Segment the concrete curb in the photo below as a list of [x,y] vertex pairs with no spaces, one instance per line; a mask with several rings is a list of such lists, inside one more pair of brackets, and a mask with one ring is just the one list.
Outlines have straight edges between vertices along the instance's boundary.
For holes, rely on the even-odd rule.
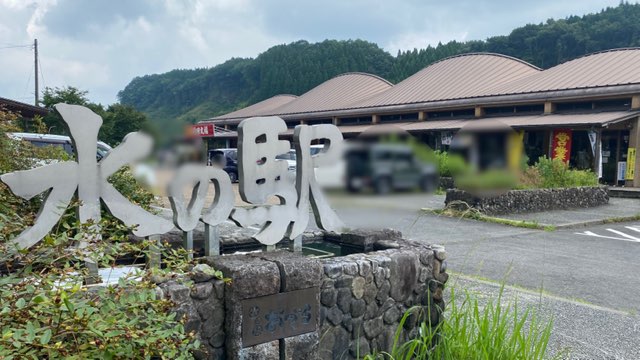
[[[534,221],[522,219],[507,219],[485,215],[486,218],[494,219],[498,221],[485,221],[462,216],[464,219],[484,222],[488,222],[505,226],[527,228],[525,229],[546,231],[545,228],[552,228],[555,230],[564,229],[568,229],[607,224],[634,221],[640,220],[640,214],[635,214],[637,215],[601,219],[584,221],[580,222],[560,224],[554,225],[555,224],[537,223]],[[500,223],[499,220],[507,220],[515,222],[534,223],[538,224],[538,228],[513,225],[510,224]],[[421,211],[438,216],[446,216],[448,215],[437,214],[434,212],[441,209],[421,208]]]
[[572,223],[555,225],[556,229],[567,229],[597,225],[616,223],[640,220],[640,214],[638,215],[610,218],[594,220]]

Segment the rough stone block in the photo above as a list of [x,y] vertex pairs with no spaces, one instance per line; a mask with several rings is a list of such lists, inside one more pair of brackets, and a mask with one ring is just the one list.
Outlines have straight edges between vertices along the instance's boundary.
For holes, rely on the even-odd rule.
[[215,268],[223,272],[224,276],[231,279],[231,283],[224,290],[229,292],[226,297],[235,301],[278,293],[280,290],[280,271],[277,265],[273,262],[264,260],[259,258],[240,255],[231,255],[206,258],[208,263]]
[[417,284],[417,274],[419,266],[417,257],[415,253],[407,251],[400,251],[390,256],[393,260],[390,267],[390,275],[395,280],[391,282],[390,296],[396,300],[401,302],[406,300],[412,293],[414,288]]
[[320,301],[323,306],[330,307],[336,305],[337,300],[338,292],[336,289],[332,288],[328,288],[326,289],[322,289],[321,292],[320,297]]
[[206,282],[204,283],[200,283],[196,284],[192,287],[191,292],[190,294],[193,299],[201,300],[206,299],[211,296],[212,296],[213,290],[213,284],[210,282]]
[[353,281],[351,287],[353,296],[357,299],[361,299],[363,296],[366,283],[365,278],[361,277],[362,276],[358,276],[353,279]]
[[345,353],[348,355],[348,351],[350,343],[350,334],[341,326],[336,326],[328,329],[325,333],[321,334],[320,339],[319,351],[318,352],[319,359],[326,360],[342,359]]
[[257,345],[241,349],[235,354],[227,352],[228,359],[255,360],[280,360],[279,340],[276,340],[271,342]]
[[323,270],[322,263],[318,260],[307,257],[300,253],[287,251],[276,251],[272,252],[261,253],[258,257],[264,260],[274,262],[280,271],[281,291],[286,292],[316,287],[320,287],[322,280],[322,274]]
[[352,294],[350,289],[346,288],[339,288],[337,294],[337,304],[341,311],[345,313],[349,313],[350,311],[350,306],[352,298]]
[[332,259],[332,261],[327,261],[323,263],[324,272],[329,278],[334,279],[341,275],[342,273],[342,263],[336,262],[336,261]]
[[304,334],[284,339],[284,345],[283,354],[285,360],[313,359],[317,359],[318,357],[319,336],[317,332]]
[[402,234],[398,231],[390,229],[376,230],[371,230],[360,229],[341,234],[340,242],[362,249],[366,252],[374,250],[374,244],[380,240],[399,240],[402,238]]
[[380,317],[365,321],[363,325],[364,334],[365,334],[367,338],[372,339],[378,336],[384,329],[384,323],[382,319]]
[[369,354],[371,350],[369,345],[369,341],[363,336],[359,337],[356,341],[352,342],[349,351],[351,356],[352,356],[358,359],[362,359],[365,355]]

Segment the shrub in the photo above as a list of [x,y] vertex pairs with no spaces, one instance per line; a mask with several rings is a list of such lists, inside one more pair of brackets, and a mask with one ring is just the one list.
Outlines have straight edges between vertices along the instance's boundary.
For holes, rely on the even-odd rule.
[[[171,311],[172,301],[156,297],[155,284],[150,279],[154,271],[141,271],[133,278],[121,279],[118,284],[90,289],[81,285],[88,274],[83,266],[84,261],[88,256],[104,267],[115,265],[119,255],[128,254],[135,258],[145,255],[155,244],[146,241],[135,243],[125,242],[127,229],[97,243],[91,244],[89,253],[71,247],[75,240],[85,236],[91,237],[91,225],[87,224],[78,227],[64,223],[64,231],[55,236],[49,236],[39,245],[10,259],[2,259],[8,272],[0,278],[0,359],[34,358],[64,359],[123,358],[148,358],[184,359],[191,358],[190,351],[200,346],[192,334],[185,333],[183,325]],[[4,248],[0,245],[0,253],[7,254]],[[171,256],[171,252],[165,251],[164,256]],[[106,227],[112,227],[117,225],[100,224]]]
[[541,180],[540,187],[547,188],[577,187],[582,186],[594,186],[598,185],[598,178],[591,170],[572,170],[563,162],[557,159],[553,160],[542,156],[534,166],[540,174]]
[[[77,201],[71,204],[57,225],[40,243],[26,251],[16,253],[8,248],[7,241],[32,224],[42,201],[42,195],[26,201],[13,195],[7,186],[0,183],[0,359],[34,359],[155,358],[178,359],[191,358],[191,351],[199,346],[193,335],[185,333],[183,325],[171,311],[173,304],[165,299],[158,298],[151,277],[159,272],[184,272],[192,266],[184,249],[176,250],[147,241],[129,242],[130,229],[104,211],[100,225],[102,240],[80,251],[74,246],[81,238],[97,238],[92,223],[80,224],[76,216]],[[16,126],[17,115],[0,111],[0,174],[30,168],[45,160],[68,160],[67,153],[56,147],[37,148],[27,142],[10,139],[5,133],[21,130]],[[81,284],[88,274],[84,264],[87,257],[103,267],[113,266],[124,257],[139,263],[146,255],[162,252],[164,269],[142,269],[135,278],[121,279],[117,285],[89,289]],[[123,168],[110,177],[110,181],[118,191],[134,203],[149,209],[154,197],[135,181],[129,168]]]
[[545,358],[552,327],[552,320],[544,321],[537,314],[534,308],[530,307],[522,311],[516,301],[505,303],[503,295],[502,287],[496,300],[491,299],[485,304],[481,305],[477,297],[466,291],[459,301],[453,289],[443,321],[433,328],[427,319],[420,326],[418,337],[404,342],[400,340],[404,323],[415,309],[407,311],[399,324],[391,351],[365,355],[364,360],[388,360],[412,359],[419,360],[434,359],[443,360],[474,359],[517,360],[536,360]]
[[455,183],[458,188],[469,191],[496,190],[510,190],[517,186],[518,180],[514,173],[506,170],[489,170],[479,173],[469,173],[455,178]]
[[438,170],[440,176],[447,177],[454,177],[462,175],[469,171],[469,166],[466,162],[463,157],[457,154],[452,154],[442,151],[434,151],[437,160]]

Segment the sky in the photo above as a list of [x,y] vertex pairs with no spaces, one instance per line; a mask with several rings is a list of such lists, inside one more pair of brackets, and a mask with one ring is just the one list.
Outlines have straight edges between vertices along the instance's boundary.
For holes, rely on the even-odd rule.
[[452,40],[480,40],[497,35],[508,35],[512,29],[530,23],[539,23],[550,19],[597,12],[608,6],[616,6],[620,0],[576,0],[568,1],[546,0],[328,0],[89,0],[0,0],[0,96],[30,103],[34,101],[34,75],[33,52],[29,44],[38,38],[40,66],[40,88],[72,86],[88,91],[89,100],[107,105],[117,101],[117,95],[134,77],[180,69],[211,67],[233,57],[254,57],[272,46],[302,39],[313,42],[329,39],[362,39],[374,42],[394,55],[400,50],[409,50]]

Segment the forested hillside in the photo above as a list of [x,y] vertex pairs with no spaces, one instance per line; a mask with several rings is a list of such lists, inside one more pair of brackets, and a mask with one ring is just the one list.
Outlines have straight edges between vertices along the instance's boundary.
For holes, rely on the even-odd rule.
[[452,42],[399,53],[394,57],[375,44],[361,40],[338,41],[328,40],[313,44],[303,41],[273,47],[253,59],[234,58],[212,68],[185,70],[174,70],[167,73],[136,77],[118,95],[121,103],[131,105],[147,114],[153,122],[167,130],[180,129],[185,122],[193,122],[237,109],[280,93],[301,94],[322,82],[338,74],[351,71],[361,71],[378,75],[395,83],[411,75],[430,64],[446,57],[462,53],[483,51],[507,54],[524,60],[543,68],[547,68],[582,55],[611,48],[640,46],[640,5],[622,3],[616,7],[606,9],[598,13],[557,20],[552,19],[542,24],[523,26],[512,31],[509,35],[491,37],[484,41]]

